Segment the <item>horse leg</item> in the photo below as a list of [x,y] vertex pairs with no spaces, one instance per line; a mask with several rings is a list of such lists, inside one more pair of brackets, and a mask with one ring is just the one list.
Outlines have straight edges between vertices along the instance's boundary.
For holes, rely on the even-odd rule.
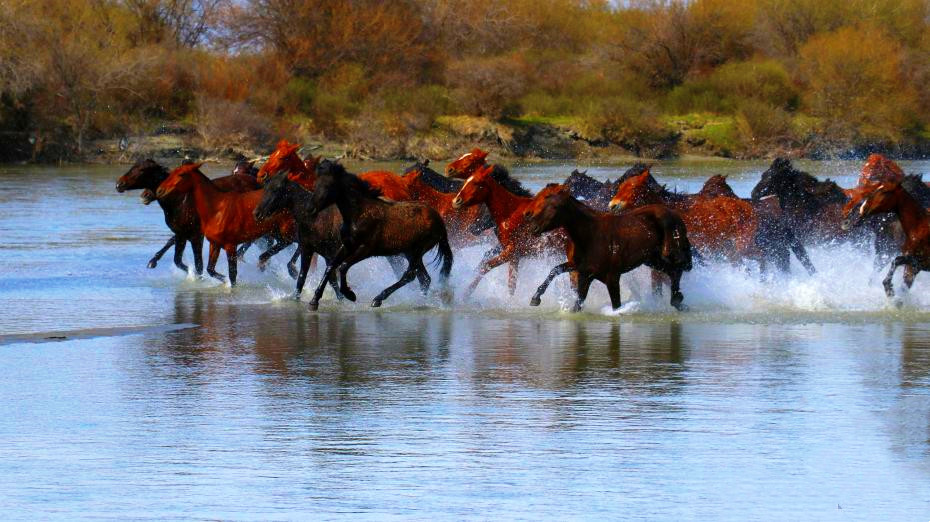
[[425,270],[422,264],[422,259],[416,260],[412,258],[408,258],[408,266],[406,270],[398,281],[392,285],[386,288],[379,294],[374,299],[371,304],[372,307],[380,307],[383,301],[398,289],[410,283],[416,276],[419,270]]
[[914,282],[918,273],[920,272],[920,268],[912,263],[905,266],[904,283],[906,288],[910,289]]
[[670,304],[679,311],[683,311],[687,308],[682,305],[683,299],[683,295],[680,291],[680,281],[682,274],[682,270],[669,270],[666,274],[670,277],[671,283],[671,293]]
[[258,268],[262,271],[265,271],[267,267],[267,264],[270,258],[278,253],[285,248],[291,244],[285,240],[280,240],[266,251],[259,256]]
[[239,258],[243,257],[246,252],[251,246],[254,243],[251,241],[242,244],[239,247],[237,251],[237,255]]
[[512,297],[515,293],[517,285],[517,280],[518,270],[520,259],[516,258],[509,263],[508,272],[508,287],[509,293]]
[[211,241],[207,268],[207,273],[212,277],[222,282],[225,282],[225,276],[215,270],[220,251],[220,246]]
[[664,281],[662,277],[663,274],[658,270],[652,269],[651,272],[651,283],[653,295],[658,296],[662,296],[663,292],[663,283]]
[[419,265],[417,269],[416,276],[421,287],[421,291],[424,296],[428,294],[429,289],[431,285],[431,277],[420,259]]
[[223,248],[226,252],[227,257],[228,269],[230,284],[233,288],[236,284],[237,270],[237,254],[236,245],[234,244]]
[[514,249],[512,248],[505,248],[500,254],[482,263],[479,267],[479,272],[466,289],[466,297],[471,295],[485,274],[504,263],[509,261]]
[[356,249],[345,258],[339,266],[338,270],[340,287],[340,291],[345,298],[353,302],[356,302],[356,296],[347,283],[347,274],[350,268],[355,264],[369,257],[369,249],[364,245],[359,245]]
[[402,263],[402,256],[390,256],[386,258],[396,276],[399,277],[406,273],[406,269]]
[[305,283],[306,277],[310,267],[310,260],[314,254],[313,250],[308,246],[301,245],[297,250],[298,254],[300,254],[300,268],[296,280],[296,289],[293,297],[295,300],[299,300]]
[[530,306],[539,306],[541,302],[541,297],[545,292],[553,279],[559,275],[566,272],[575,271],[574,265],[570,262],[566,262],[558,265],[553,268],[543,282],[539,286],[530,301]]
[[892,298],[894,295],[892,280],[894,273],[899,266],[911,263],[911,256],[899,255],[894,260],[891,265],[890,269],[883,281],[883,286],[887,297]]
[[297,248],[291,258],[287,264],[287,269],[290,276],[295,280],[298,276],[298,272],[296,267],[296,263],[300,255],[300,248]]
[[150,269],[156,269],[157,263],[164,254],[175,244],[176,240],[176,236],[172,236],[160,250],[158,250],[148,263],[147,267]]
[[490,249],[483,254],[480,264],[482,264],[499,255],[503,249],[502,245],[498,244],[498,245]]
[[322,296],[325,286],[329,282],[333,276],[333,272],[348,255],[347,249],[345,245],[342,245],[332,260],[327,266],[322,278],[314,292],[308,307],[312,311],[318,310],[319,301]]
[[203,272],[203,259],[202,255],[204,236],[200,234],[190,239],[191,246],[194,257],[195,270],[198,276],[201,276]]
[[581,274],[580,272],[578,283],[578,292],[576,301],[572,308],[572,312],[578,312],[582,310],[584,302],[586,299],[590,285],[593,279],[590,274]]
[[621,306],[620,276],[610,279],[607,285],[608,292],[610,297],[612,309],[617,311]]
[[188,269],[187,265],[184,264],[182,260],[183,258],[183,253],[187,243],[187,239],[182,237],[178,238],[176,237],[174,257],[174,264],[181,270],[187,273]]
[[790,249],[801,264],[808,271],[809,275],[815,275],[816,270],[808,255],[805,247],[796,236],[795,236],[792,231],[790,239]]

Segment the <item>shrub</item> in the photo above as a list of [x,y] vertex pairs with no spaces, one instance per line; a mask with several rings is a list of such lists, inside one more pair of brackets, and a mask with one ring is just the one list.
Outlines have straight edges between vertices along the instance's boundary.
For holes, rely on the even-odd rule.
[[582,125],[582,129],[586,134],[600,136],[607,141],[617,144],[643,157],[665,157],[674,155],[679,134],[661,122],[656,111],[637,101],[621,97],[613,97],[592,105]]
[[497,119],[518,114],[519,110],[518,101],[527,90],[526,66],[518,55],[476,58],[463,59],[451,64],[446,73],[447,84],[452,88],[453,96],[459,107],[467,114]]
[[202,142],[202,146],[208,150],[214,150],[230,148],[239,148],[250,150],[270,142],[273,138],[271,133],[272,125],[270,121],[255,111],[247,103],[199,96],[196,103],[195,129]]

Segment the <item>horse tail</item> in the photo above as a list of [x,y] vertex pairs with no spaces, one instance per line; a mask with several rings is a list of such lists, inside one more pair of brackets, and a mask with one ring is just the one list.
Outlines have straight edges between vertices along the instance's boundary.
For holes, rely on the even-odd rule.
[[440,271],[441,276],[447,279],[451,272],[453,261],[453,254],[445,228],[443,226],[442,235],[437,245],[437,254],[433,261],[434,264],[441,261],[442,265]]

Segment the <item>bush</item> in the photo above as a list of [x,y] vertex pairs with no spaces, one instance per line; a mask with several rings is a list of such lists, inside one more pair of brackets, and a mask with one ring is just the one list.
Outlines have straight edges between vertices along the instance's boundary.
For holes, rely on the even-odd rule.
[[792,120],[790,115],[782,109],[757,100],[747,100],[741,104],[737,111],[736,124],[739,131],[742,154],[748,156],[764,155],[779,146],[788,145],[794,138],[792,130]]
[[256,112],[246,103],[213,98],[201,97],[197,99],[197,109],[195,119],[195,129],[202,142],[203,149],[212,150],[235,148],[252,150],[270,142],[274,137],[271,132],[272,128],[271,122]]
[[495,119],[519,114],[518,100],[527,92],[526,66],[518,55],[477,58],[464,59],[450,64],[446,74],[447,83],[452,89],[453,96],[460,109],[469,115],[484,116]]
[[674,155],[679,135],[678,133],[661,122],[658,114],[652,109],[637,101],[620,97],[606,99],[591,106],[582,126],[582,130],[587,134],[600,136],[604,139],[632,151],[639,156],[659,158]]
[[671,90],[666,101],[667,109],[677,113],[700,112],[734,113],[745,100],[753,100],[786,110],[795,110],[798,105],[798,94],[785,68],[778,62],[770,60],[727,63],[705,77],[691,80]]

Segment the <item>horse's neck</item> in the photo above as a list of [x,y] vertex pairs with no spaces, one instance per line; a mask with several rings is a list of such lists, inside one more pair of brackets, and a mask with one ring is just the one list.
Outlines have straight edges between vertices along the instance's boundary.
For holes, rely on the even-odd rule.
[[456,196],[452,193],[444,193],[438,190],[421,180],[411,180],[408,185],[408,189],[412,191],[411,196],[415,195],[416,198],[432,205],[447,204]]
[[910,237],[922,226],[927,226],[929,223],[927,212],[919,205],[915,199],[902,189],[898,189],[897,202],[893,210],[897,215],[906,234]]
[[203,223],[208,222],[216,213],[216,209],[219,203],[218,200],[222,194],[212,183],[208,178],[194,175],[194,184],[192,192],[197,213]]
[[371,208],[388,204],[380,199],[361,194],[347,193],[343,193],[336,199],[335,203],[346,226],[350,226],[359,222],[361,217],[366,214],[370,214]]
[[594,235],[596,231],[594,226],[594,222],[597,215],[592,209],[588,208],[582,203],[578,202],[574,202],[566,212],[569,216],[562,225],[574,243],[581,246],[590,244],[595,241]]
[[489,185],[489,195],[486,203],[491,214],[496,223],[499,225],[508,219],[512,214],[531,202],[533,198],[518,196],[512,193],[494,180],[490,180]]

